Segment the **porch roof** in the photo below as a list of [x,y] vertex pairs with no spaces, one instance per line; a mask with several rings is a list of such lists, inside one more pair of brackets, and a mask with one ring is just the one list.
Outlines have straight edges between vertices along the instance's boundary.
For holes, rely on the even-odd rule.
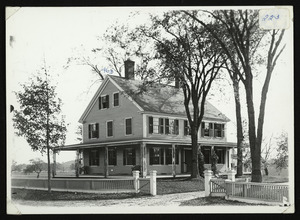
[[[104,142],[88,143],[73,144],[64,146],[56,147],[55,146],[54,151],[73,151],[79,149],[91,148],[100,147],[105,147],[116,146],[129,145],[145,143],[146,144],[152,144],[169,145],[173,144],[178,145],[191,145],[191,141],[169,140],[149,139],[140,139],[136,140],[133,140]],[[232,142],[220,141],[205,140],[201,140],[197,142],[204,146],[211,146],[228,147],[233,148],[231,147],[236,147],[236,143]]]

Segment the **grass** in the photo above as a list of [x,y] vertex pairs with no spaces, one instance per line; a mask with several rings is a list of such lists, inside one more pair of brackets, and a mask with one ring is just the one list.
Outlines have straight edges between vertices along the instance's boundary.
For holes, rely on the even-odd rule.
[[241,202],[237,201],[225,200],[225,198],[219,197],[200,197],[198,198],[181,202],[180,206],[224,206],[228,205],[235,206],[243,206],[247,205],[252,206],[263,205],[265,204],[254,204]]
[[37,201],[68,201],[73,200],[71,201],[88,200],[97,200],[118,199],[125,199],[132,198],[138,196],[137,194],[131,193],[100,194],[94,193],[83,193],[65,192],[53,191],[49,194],[48,191],[42,190],[20,189],[12,189],[12,200],[16,200]]
[[[108,194],[88,193],[61,192],[54,191],[50,194],[46,191],[40,190],[18,189],[12,189],[12,199],[47,201],[66,200],[64,201],[75,200],[95,200],[118,199],[124,199],[144,196],[149,195],[150,189],[149,183],[146,186],[142,188],[140,194],[130,193],[115,193],[117,194],[112,193]],[[178,193],[204,191],[204,186],[203,182],[198,179],[184,178],[186,179],[157,179],[157,195],[162,195],[167,194]]]

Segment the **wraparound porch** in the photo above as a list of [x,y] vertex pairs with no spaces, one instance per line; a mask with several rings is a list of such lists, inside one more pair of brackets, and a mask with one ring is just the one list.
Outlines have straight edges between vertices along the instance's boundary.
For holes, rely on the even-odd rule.
[[[173,142],[171,141],[165,142],[161,140],[137,140],[133,141],[126,141],[102,143],[93,143],[70,145],[54,149],[57,151],[77,151],[77,156],[75,161],[77,169],[82,168],[83,171],[81,175],[102,176],[106,178],[109,176],[131,176],[133,168],[141,171],[141,176],[144,177],[149,176],[149,172],[152,170],[156,170],[158,175],[172,176],[174,177],[179,174],[188,174],[191,172],[192,154],[190,143]],[[205,168],[210,169],[210,151],[215,150],[220,156],[219,162],[217,166],[219,171],[224,172],[232,168],[232,160],[230,155],[235,143],[222,142],[224,143],[198,143],[203,146],[202,151],[206,159]],[[53,155],[54,167],[56,162],[55,152]]]

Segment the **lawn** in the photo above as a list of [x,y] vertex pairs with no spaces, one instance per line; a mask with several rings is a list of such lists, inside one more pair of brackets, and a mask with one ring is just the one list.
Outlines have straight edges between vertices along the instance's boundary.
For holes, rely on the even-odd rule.
[[[46,191],[38,190],[16,189],[12,189],[12,199],[31,200],[45,201],[64,200],[68,201],[71,200],[94,200],[117,199],[123,199],[132,198],[136,197],[149,195],[150,189],[150,185],[148,184],[141,189],[139,194],[131,193],[106,194],[80,193],[64,192],[60,192],[54,191],[50,194]],[[199,179],[184,178],[180,179],[181,178],[175,179],[157,179],[157,195],[160,195],[178,193],[204,191],[204,186],[203,182]]]
[[266,205],[264,204],[254,204],[241,202],[237,201],[225,200],[225,198],[221,197],[200,197],[198,198],[181,202],[180,206],[225,206],[229,205],[236,206],[249,206]]

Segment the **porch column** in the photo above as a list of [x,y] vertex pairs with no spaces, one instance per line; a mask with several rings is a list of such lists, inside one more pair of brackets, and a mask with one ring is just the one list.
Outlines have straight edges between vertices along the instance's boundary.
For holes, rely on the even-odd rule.
[[142,142],[140,145],[140,157],[141,173],[141,174],[144,179],[147,175],[147,168],[146,153],[146,144]]
[[109,147],[105,146],[104,159],[104,176],[106,179],[109,175],[108,168],[108,148]]
[[226,169],[224,170],[228,170],[229,168],[229,163],[228,159],[229,155],[228,157],[229,153],[227,146],[225,149],[226,149],[225,154],[225,163]]
[[176,170],[175,155],[175,144],[172,144],[172,174],[175,179],[176,174]]
[[77,149],[76,152],[75,168],[76,177],[79,177],[79,149]]

